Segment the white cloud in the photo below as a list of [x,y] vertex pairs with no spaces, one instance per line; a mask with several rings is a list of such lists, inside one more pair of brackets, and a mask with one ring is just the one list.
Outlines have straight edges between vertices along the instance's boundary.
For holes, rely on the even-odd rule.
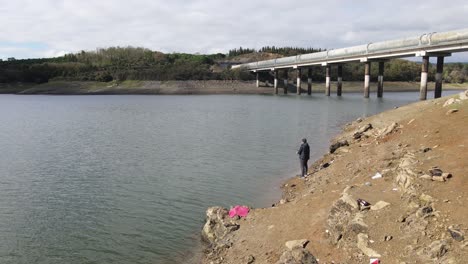
[[[81,50],[93,50],[97,47],[120,46],[141,46],[166,52],[225,52],[229,49],[240,46],[258,48],[265,46],[309,46],[325,48],[336,48],[415,35],[430,31],[442,31],[466,27],[466,16],[468,9],[465,1],[455,0],[449,3],[434,0],[418,1],[344,1],[334,0],[322,1],[300,0],[286,1],[280,0],[258,1],[194,0],[190,1],[134,0],[130,1],[112,0],[15,0],[0,4],[0,42],[19,43],[44,43],[46,47],[42,50],[24,49],[8,50],[4,48],[0,49],[0,58],[12,56],[21,57],[54,56],[64,51],[77,52]],[[467,56],[454,56],[451,60],[462,58]]]

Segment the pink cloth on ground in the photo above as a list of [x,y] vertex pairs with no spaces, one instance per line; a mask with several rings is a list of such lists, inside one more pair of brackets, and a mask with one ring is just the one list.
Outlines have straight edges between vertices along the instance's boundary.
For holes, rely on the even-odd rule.
[[232,218],[239,214],[240,217],[244,217],[247,216],[249,212],[249,208],[245,206],[235,205],[229,212],[229,216]]
[[236,216],[237,214],[237,210],[235,208],[231,208],[233,209],[230,209],[229,214],[230,217],[232,218]]

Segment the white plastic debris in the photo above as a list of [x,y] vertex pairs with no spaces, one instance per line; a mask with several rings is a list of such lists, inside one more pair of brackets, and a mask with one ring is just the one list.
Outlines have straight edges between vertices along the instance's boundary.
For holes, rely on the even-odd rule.
[[378,179],[383,177],[381,173],[377,172],[374,176],[370,177],[373,179]]

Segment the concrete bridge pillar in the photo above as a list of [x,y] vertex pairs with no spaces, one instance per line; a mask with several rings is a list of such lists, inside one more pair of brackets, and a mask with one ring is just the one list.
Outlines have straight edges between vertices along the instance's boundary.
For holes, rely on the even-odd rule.
[[296,70],[297,76],[297,80],[296,84],[297,90],[296,92],[298,96],[299,95],[301,94],[301,75],[302,71],[299,67]]
[[337,81],[337,96],[341,96],[342,94],[342,77],[343,69],[342,65],[338,65],[337,68],[337,76],[338,74]]
[[364,87],[364,98],[369,98],[370,90],[370,75],[371,63],[372,62],[369,61],[365,62],[365,70]]
[[276,70],[273,71],[274,77],[274,94],[278,94],[278,71]]
[[421,70],[421,74],[420,93],[420,100],[426,100],[427,98],[427,90],[428,72],[429,60],[429,56],[423,56]]
[[308,68],[308,74],[307,72],[308,81],[308,85],[307,94],[310,95],[311,95],[312,89],[312,68]]
[[435,79],[436,83],[435,84],[434,98],[440,98],[442,94],[442,77],[444,62],[444,56],[438,56],[437,59],[437,69]]
[[330,65],[326,65],[326,79],[325,94],[326,96],[330,96],[330,77],[331,67]]
[[260,86],[259,76],[259,72],[256,72],[256,87],[259,88]]
[[288,91],[288,69],[285,69],[283,75],[284,73],[284,91],[283,89],[284,94],[287,94],[288,93],[287,89]]
[[377,91],[377,96],[378,98],[382,98],[383,96],[383,84],[384,66],[384,62],[382,61],[380,61],[379,64],[378,82]]

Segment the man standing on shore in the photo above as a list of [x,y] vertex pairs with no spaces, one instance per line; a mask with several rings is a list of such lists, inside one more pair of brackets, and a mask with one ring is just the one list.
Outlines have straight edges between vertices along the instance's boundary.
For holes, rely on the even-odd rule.
[[299,156],[300,160],[300,164],[302,173],[302,177],[305,177],[307,174],[308,169],[308,165],[307,165],[310,155],[310,149],[306,139],[304,137],[302,140],[302,143],[297,153]]

